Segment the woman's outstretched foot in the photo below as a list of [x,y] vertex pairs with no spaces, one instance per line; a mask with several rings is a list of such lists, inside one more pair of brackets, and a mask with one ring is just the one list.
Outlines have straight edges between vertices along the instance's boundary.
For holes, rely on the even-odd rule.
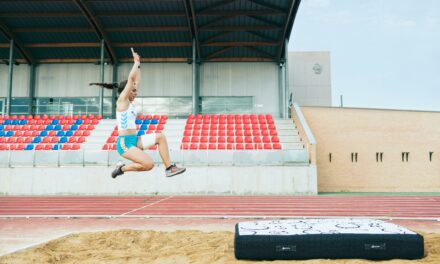
[[111,176],[112,178],[116,178],[116,177],[124,174],[123,170],[122,172],[122,167],[126,165],[123,163],[118,162],[116,165],[115,169],[112,171]]
[[182,173],[186,171],[186,168],[180,168],[178,167],[174,164],[172,165],[168,168],[165,170],[166,174],[166,177],[172,177]]

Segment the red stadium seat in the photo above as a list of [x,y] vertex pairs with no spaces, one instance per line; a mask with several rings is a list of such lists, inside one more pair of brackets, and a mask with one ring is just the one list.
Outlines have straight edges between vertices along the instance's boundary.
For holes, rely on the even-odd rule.
[[208,149],[211,150],[216,150],[217,149],[217,145],[213,143],[211,143],[208,145]]
[[187,150],[189,149],[189,145],[186,143],[182,143],[180,147],[180,149]]
[[220,150],[224,150],[226,146],[225,145],[224,143],[220,143],[217,145],[217,149]]
[[73,144],[72,146],[72,150],[79,150],[80,149],[80,145],[78,144]]
[[279,143],[275,143],[272,145],[273,149],[281,149],[282,148],[280,144]]
[[279,143],[280,142],[278,137],[276,136],[272,136],[271,141],[273,143]]
[[272,144],[268,143],[265,143],[264,145],[264,149],[269,150],[273,149],[272,148]]
[[83,131],[82,134],[82,136],[86,136],[84,137],[90,136],[90,131]]
[[254,148],[253,144],[251,143],[246,143],[245,148],[247,150],[253,150]]
[[199,149],[202,150],[206,150],[207,148],[207,144],[205,143],[200,143],[199,145]]
[[241,143],[237,143],[235,148],[238,150],[244,150],[244,145]]

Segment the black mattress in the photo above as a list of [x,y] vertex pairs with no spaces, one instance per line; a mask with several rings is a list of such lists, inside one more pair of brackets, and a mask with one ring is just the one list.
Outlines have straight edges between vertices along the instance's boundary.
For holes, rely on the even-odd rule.
[[354,258],[378,260],[395,259],[416,259],[424,257],[424,241],[422,236],[403,227],[390,223],[378,220],[368,219],[335,218],[331,219],[278,220],[245,222],[236,223],[234,247],[236,259],[268,260],[291,260],[324,258],[325,259]]

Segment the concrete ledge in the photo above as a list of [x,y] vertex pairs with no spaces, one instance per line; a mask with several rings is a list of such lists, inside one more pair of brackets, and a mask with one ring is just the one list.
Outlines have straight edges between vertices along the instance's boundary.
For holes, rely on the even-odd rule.
[[161,164],[149,172],[131,172],[115,179],[110,178],[111,167],[102,166],[98,167],[33,167],[0,168],[0,195],[148,195],[152,194],[167,195],[295,195],[317,195],[317,172],[316,167],[311,165],[281,166],[188,166],[185,173],[172,178],[165,178],[164,168]]

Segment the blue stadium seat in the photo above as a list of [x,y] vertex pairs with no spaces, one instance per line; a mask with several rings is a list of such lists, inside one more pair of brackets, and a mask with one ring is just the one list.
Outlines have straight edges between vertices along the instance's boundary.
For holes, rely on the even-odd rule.
[[154,125],[158,124],[158,120],[156,119],[152,119],[151,122],[151,124],[155,124]]
[[83,123],[83,121],[79,119],[78,118],[75,122],[76,125],[79,125]]
[[14,125],[18,125],[19,124],[19,120],[12,120],[11,124]]
[[141,136],[145,134],[145,132],[143,131],[138,131],[137,136]]
[[19,124],[22,125],[26,125],[27,124],[27,120],[23,120],[25,119],[21,120],[20,120]]
[[44,130],[42,131],[41,131],[39,135],[40,137],[44,137],[48,135],[48,132]]
[[59,124],[59,120],[55,119],[53,120],[52,120],[51,124],[55,125]]
[[52,150],[57,150],[61,149],[62,145],[58,144],[54,144]]
[[3,130],[4,129],[4,125],[0,125],[0,130]]
[[77,130],[78,128],[78,126],[76,125],[72,125],[70,129],[71,130]]
[[6,125],[10,125],[11,124],[11,120],[7,119],[5,120],[4,120],[3,124]]
[[140,130],[147,130],[148,126],[146,125],[141,125]]
[[33,143],[40,143],[41,141],[41,137],[35,137],[32,142]]
[[150,120],[146,119],[144,121],[143,119],[143,124],[150,124]]
[[10,130],[11,131],[7,131],[5,135],[6,137],[10,137],[14,135],[14,132]]
[[72,130],[68,130],[67,132],[66,130],[65,136],[69,137],[73,135],[73,131]]
[[46,130],[54,130],[54,126],[52,125],[47,125],[45,129]]
[[62,137],[59,139],[59,143],[66,143],[68,141],[67,137]]
[[24,150],[33,150],[34,146],[33,144],[28,144],[25,148]]
[[56,125],[54,128],[54,130],[61,130],[62,126],[61,128],[61,125]]
[[64,131],[63,130],[59,130],[56,135],[56,136],[60,137],[64,136]]
[[142,120],[138,119],[135,120],[136,125],[138,125],[142,124]]
[[0,135],[1,137],[5,136],[5,132],[2,130],[0,130]]

